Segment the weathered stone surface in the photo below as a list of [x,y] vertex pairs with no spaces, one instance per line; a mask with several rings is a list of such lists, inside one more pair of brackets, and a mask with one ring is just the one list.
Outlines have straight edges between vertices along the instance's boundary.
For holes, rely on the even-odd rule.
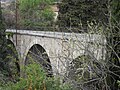
[[98,58],[96,59],[101,59],[105,54],[105,49],[104,44],[105,46],[106,41],[104,37],[100,35],[90,34],[85,34],[71,33],[53,32],[35,31],[21,30],[17,30],[17,34],[16,35],[16,30],[7,30],[5,31],[13,33],[13,37],[9,38],[15,45],[19,55],[20,62],[20,66],[24,66],[25,65],[25,61],[27,54],[32,46],[36,44],[40,45],[46,52],[47,53],[50,60],[50,61],[54,75],[59,74],[57,73],[64,75],[67,65],[74,59],[79,56],[86,54],[87,54],[90,52],[91,52],[91,56]]

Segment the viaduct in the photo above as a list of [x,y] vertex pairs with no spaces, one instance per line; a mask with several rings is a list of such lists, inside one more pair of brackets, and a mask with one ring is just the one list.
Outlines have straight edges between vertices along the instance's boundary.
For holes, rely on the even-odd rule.
[[105,52],[104,46],[106,41],[105,40],[103,37],[104,36],[93,34],[85,34],[71,33],[57,32],[43,31],[25,30],[17,30],[17,33],[15,29],[7,29],[6,32],[12,36],[6,34],[8,42],[12,44],[14,47],[17,53],[19,62],[20,70],[20,74],[22,74],[21,66],[22,67],[31,62],[30,58],[34,58],[35,61],[43,65],[48,68],[50,72],[54,75],[55,75],[59,74],[64,75],[68,65],[76,58],[79,56],[86,55],[89,53],[92,56],[98,58],[96,59],[101,59],[103,56],[103,52]]

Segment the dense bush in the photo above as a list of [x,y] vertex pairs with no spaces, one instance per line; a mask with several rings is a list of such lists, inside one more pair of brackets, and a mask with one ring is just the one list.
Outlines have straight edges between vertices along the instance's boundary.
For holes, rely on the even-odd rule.
[[72,88],[67,84],[62,83],[60,79],[59,78],[51,77],[47,77],[45,72],[41,67],[39,64],[33,63],[35,64],[29,64],[29,65],[25,67],[25,74],[26,72],[25,78],[21,78],[19,82],[15,83],[10,83],[3,87],[2,89],[5,90],[72,90]]
[[[61,0],[61,3],[59,5],[59,9],[58,22],[59,27],[64,31],[63,29],[66,28],[64,29],[68,32],[67,28],[72,28],[71,31],[76,32],[76,31],[79,32],[86,32],[88,22],[93,22],[94,24],[99,23],[106,23],[108,22],[107,18],[108,19],[107,15],[104,14],[107,14],[108,10],[107,12],[107,0]],[[82,29],[83,31],[79,31],[80,28],[80,30]],[[76,29],[77,27],[77,31]]]

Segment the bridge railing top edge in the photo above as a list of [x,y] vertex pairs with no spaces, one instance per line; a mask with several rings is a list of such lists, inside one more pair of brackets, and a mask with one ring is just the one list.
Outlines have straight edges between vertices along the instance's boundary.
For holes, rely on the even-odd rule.
[[33,31],[29,30],[22,30],[10,29],[6,29],[6,32],[9,32],[16,33],[29,35],[38,36],[44,37],[57,38],[61,39],[72,40],[70,39],[82,41],[84,40],[89,41],[98,41],[99,39],[99,42],[104,42],[102,41],[106,42],[105,39],[106,38],[102,35],[94,34],[83,33],[85,34],[75,33],[68,33],[64,32],[66,33],[62,32],[58,32],[44,31],[35,31],[31,30]]

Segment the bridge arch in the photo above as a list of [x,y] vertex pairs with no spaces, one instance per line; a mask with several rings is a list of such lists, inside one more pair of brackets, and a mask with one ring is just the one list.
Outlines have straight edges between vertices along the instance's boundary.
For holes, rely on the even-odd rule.
[[36,62],[40,64],[41,64],[41,65],[43,68],[48,74],[50,77],[53,73],[52,72],[52,68],[50,60],[46,51],[42,46],[38,44],[35,44],[31,47],[30,48],[26,56],[24,64],[26,65],[32,63],[32,62]]
[[9,65],[8,65],[10,76],[15,79],[17,76],[17,79],[19,75],[20,77],[20,70],[19,59],[17,50],[13,42],[9,39],[7,39],[7,51],[6,49],[7,53],[7,57],[6,60],[7,60]]

